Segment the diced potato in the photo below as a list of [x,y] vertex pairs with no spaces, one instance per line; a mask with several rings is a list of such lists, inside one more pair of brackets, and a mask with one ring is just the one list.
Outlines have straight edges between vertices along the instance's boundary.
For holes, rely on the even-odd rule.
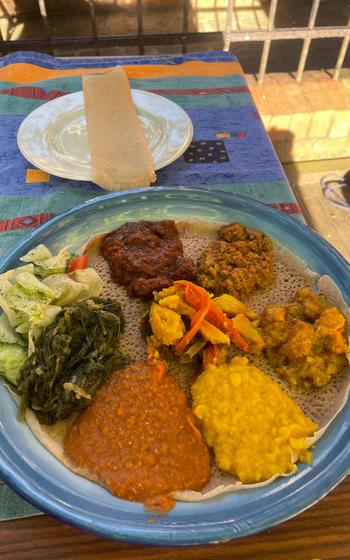
[[175,345],[183,336],[186,329],[183,321],[180,315],[171,309],[160,305],[157,303],[153,303],[150,312],[150,323],[154,334],[161,343],[165,345]]
[[257,314],[245,304],[233,296],[228,294],[224,294],[213,299],[212,302],[220,309],[225,313],[229,315],[236,315],[240,313],[244,314],[249,319],[253,320],[257,318]]
[[171,296],[177,293],[177,289],[176,288],[173,284],[171,287],[165,288],[159,292],[157,293],[155,293],[155,300],[158,301],[169,296]]
[[245,339],[249,344],[249,350],[253,353],[257,354],[261,352],[265,345],[263,338],[257,330],[252,324],[246,316],[239,312],[232,320],[232,322],[239,332]]
[[207,340],[213,344],[230,344],[230,339],[228,335],[216,327],[212,325],[208,322],[204,320],[201,325],[199,331],[203,336]]
[[159,305],[166,307],[173,310],[182,315],[189,316],[191,318],[195,314],[195,310],[190,306],[186,303],[184,301],[179,295],[175,294],[174,295],[170,295],[159,300]]

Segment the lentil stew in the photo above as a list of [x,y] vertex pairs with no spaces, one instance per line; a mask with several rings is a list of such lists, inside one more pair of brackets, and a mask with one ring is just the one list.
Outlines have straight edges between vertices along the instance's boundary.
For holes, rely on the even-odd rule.
[[79,468],[111,491],[116,496],[133,501],[142,501],[148,509],[166,512],[175,505],[171,492],[188,489],[200,490],[210,478],[211,470],[209,451],[202,437],[197,420],[187,404],[186,396],[176,380],[165,373],[159,366],[140,363],[133,363],[121,372],[113,374],[103,387],[98,390],[92,403],[79,417],[65,438],[64,447],[66,454]]

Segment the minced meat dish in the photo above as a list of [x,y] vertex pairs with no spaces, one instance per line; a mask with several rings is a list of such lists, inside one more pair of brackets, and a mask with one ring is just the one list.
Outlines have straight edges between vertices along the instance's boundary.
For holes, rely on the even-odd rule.
[[153,293],[171,285],[174,280],[182,279],[195,280],[196,272],[192,260],[183,254],[183,246],[174,221],[169,220],[161,221],[143,221],[127,223],[107,234],[103,239],[101,245],[101,253],[108,262],[113,280],[118,283],[127,286],[128,296],[146,299],[151,298]]
[[271,239],[263,232],[252,230],[239,223],[233,223],[219,228],[218,233],[218,240],[212,241],[197,262],[197,271],[199,275],[199,281],[203,287],[216,295],[227,293],[239,298],[244,299],[254,291],[268,286],[275,281],[273,246]]

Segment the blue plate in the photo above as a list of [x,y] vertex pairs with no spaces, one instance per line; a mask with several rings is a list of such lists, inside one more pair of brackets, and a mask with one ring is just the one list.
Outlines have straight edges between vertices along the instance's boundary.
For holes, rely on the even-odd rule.
[[[298,473],[259,489],[243,490],[198,503],[179,503],[167,516],[156,518],[150,523],[142,505],[117,499],[100,487],[72,473],[47,452],[34,437],[26,426],[16,421],[16,408],[5,388],[0,386],[0,475],[16,491],[40,509],[55,516],[64,522],[109,538],[161,545],[185,545],[223,541],[249,535],[270,527],[295,515],[316,502],[342,480],[350,466],[350,406],[346,406],[317,444],[313,466],[301,465]],[[325,241],[309,228],[261,203],[227,193],[196,188],[158,188],[118,193],[91,200],[49,221],[12,249],[0,262],[0,272],[18,266],[20,256],[39,243],[44,243],[54,251],[69,243],[77,249],[92,235],[114,228],[126,221],[145,219],[179,219],[187,216],[224,221],[240,221],[249,226],[262,230],[300,257],[316,272],[329,275],[338,285],[346,302],[350,306],[350,268],[344,259]]]

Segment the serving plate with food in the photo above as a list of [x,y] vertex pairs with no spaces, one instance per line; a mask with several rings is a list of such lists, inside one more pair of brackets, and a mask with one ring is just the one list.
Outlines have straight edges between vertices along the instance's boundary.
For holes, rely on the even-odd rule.
[[303,224],[253,200],[209,189],[160,187],[116,193],[90,201],[51,220],[11,250],[1,261],[0,369],[4,377],[0,390],[0,476],[30,502],[64,521],[107,537],[157,544],[195,544],[227,540],[258,532],[301,512],[321,498],[345,476],[350,466],[348,443],[350,430],[348,336],[350,296],[348,264],[328,243]]

